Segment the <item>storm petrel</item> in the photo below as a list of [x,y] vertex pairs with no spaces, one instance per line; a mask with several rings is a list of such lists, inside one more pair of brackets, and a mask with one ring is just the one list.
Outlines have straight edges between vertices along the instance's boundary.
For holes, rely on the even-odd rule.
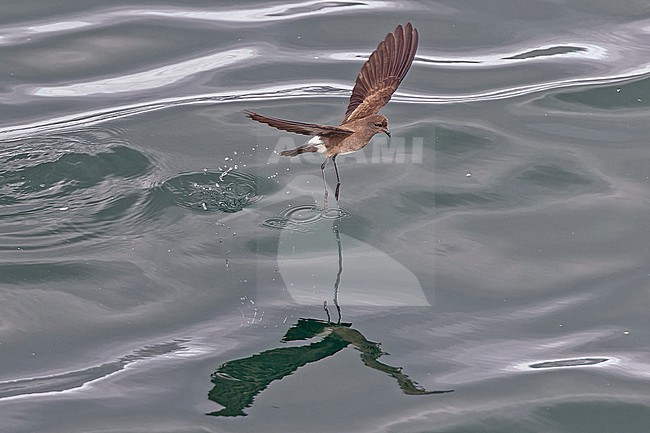
[[414,59],[418,44],[418,31],[408,22],[405,27],[398,25],[394,32],[388,34],[364,64],[357,78],[344,119],[339,126],[333,126],[287,120],[262,115],[249,110],[244,110],[245,114],[252,119],[284,131],[313,136],[307,143],[295,149],[282,151],[280,155],[291,157],[308,152],[324,153],[326,158],[320,168],[325,186],[324,208],[327,209],[327,185],[325,179],[325,167],[330,157],[333,162],[337,179],[335,197],[338,201],[341,183],[336,162],[337,155],[351,153],[364,148],[375,134],[382,132],[390,136],[387,117],[378,113],[383,106],[388,103],[392,95],[406,75]]

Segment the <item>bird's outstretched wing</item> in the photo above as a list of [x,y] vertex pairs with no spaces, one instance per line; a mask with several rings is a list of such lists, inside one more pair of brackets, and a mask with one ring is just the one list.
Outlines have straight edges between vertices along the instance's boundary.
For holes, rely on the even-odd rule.
[[266,116],[248,110],[244,110],[244,113],[253,120],[260,122],[281,130],[306,135],[330,136],[339,135],[349,135],[355,132],[350,130],[333,126],[299,122]]
[[344,119],[342,124],[377,113],[390,99],[407,73],[413,61],[418,45],[418,31],[408,22],[405,27],[398,25],[394,32],[388,34],[385,39],[381,42],[363,66],[357,78]]

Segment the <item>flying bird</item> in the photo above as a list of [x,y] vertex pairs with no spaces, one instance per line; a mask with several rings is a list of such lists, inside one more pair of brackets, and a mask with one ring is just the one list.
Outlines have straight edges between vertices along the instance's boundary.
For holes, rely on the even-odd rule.
[[340,154],[348,154],[364,148],[375,134],[384,133],[389,137],[388,119],[384,115],[378,114],[381,108],[387,104],[412,65],[418,45],[418,32],[409,22],[403,28],[401,24],[381,42],[362,67],[357,79],[342,123],[338,126],[333,126],[287,120],[262,115],[249,110],[244,110],[245,114],[253,120],[263,123],[278,129],[294,133],[313,136],[307,143],[295,149],[283,151],[279,155],[292,157],[309,152],[324,153],[326,158],[320,168],[325,186],[324,209],[326,210],[328,193],[325,175],[325,169],[330,157],[334,165],[337,181],[335,197],[338,202],[341,183],[335,158]]

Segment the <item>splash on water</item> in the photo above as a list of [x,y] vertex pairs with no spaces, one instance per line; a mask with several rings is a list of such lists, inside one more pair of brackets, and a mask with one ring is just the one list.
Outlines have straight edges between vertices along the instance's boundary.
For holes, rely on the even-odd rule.
[[162,189],[172,196],[177,205],[194,210],[207,211],[219,211],[229,213],[238,212],[261,199],[263,187],[261,187],[262,180],[250,174],[233,170],[218,172],[203,171],[205,172],[184,174],[173,178],[163,183]]

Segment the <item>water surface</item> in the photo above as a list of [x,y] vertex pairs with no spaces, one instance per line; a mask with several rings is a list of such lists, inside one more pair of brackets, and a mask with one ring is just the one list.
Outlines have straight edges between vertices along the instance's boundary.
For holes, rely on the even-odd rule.
[[[650,421],[648,384],[650,159],[647,119],[650,114],[650,10],[645,2],[433,2],[369,1],[240,2],[52,2],[8,3],[0,9],[0,414],[5,432],[441,432],[527,432],[646,431]],[[360,66],[386,33],[410,19],[421,33],[417,61],[384,113],[390,118],[393,140],[377,137],[364,151],[337,159],[343,182],[340,201],[323,215],[319,157],[313,155],[290,161],[274,153],[305,140],[245,119],[242,109],[304,121],[338,123]]]

